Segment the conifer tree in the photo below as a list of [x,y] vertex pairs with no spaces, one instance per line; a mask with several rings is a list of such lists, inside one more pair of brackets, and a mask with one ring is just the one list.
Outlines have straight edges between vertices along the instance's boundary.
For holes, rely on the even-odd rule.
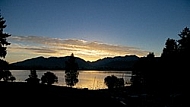
[[7,41],[7,37],[9,37],[12,35],[5,33],[4,32],[4,28],[6,28],[5,22],[7,21],[4,19],[5,18],[1,16],[1,13],[0,15],[0,59],[1,57],[0,62],[0,80],[3,78],[4,81],[12,81],[16,79],[9,70],[4,70],[7,69],[8,65],[8,62],[4,60],[5,57],[7,53],[7,47],[5,47],[11,44],[8,42]]
[[77,85],[75,84],[79,82],[78,77],[79,74],[78,69],[78,63],[75,62],[75,58],[73,52],[70,57],[69,55],[69,57],[68,61],[65,62],[66,66],[65,71],[65,80],[67,85],[71,87],[75,85]]
[[8,43],[7,41],[7,37],[12,36],[10,34],[4,33],[3,29],[4,31],[4,28],[6,28],[5,22],[7,21],[3,19],[5,18],[1,16],[1,13],[0,15],[0,56],[1,58],[5,58],[5,57],[7,53],[6,49],[8,48],[6,46],[10,45],[9,41]]

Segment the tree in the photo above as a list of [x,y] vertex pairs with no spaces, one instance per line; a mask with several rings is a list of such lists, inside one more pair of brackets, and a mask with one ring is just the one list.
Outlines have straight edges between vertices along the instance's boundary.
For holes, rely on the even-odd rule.
[[27,81],[27,83],[34,84],[38,84],[40,80],[37,75],[36,72],[36,70],[30,70],[29,78],[28,78],[24,81]]
[[7,82],[11,81],[9,82],[11,82],[15,80],[16,80],[16,79],[9,70],[4,70],[0,71],[0,81],[2,79]]
[[7,50],[6,52],[7,47],[6,46],[11,44],[8,42],[7,41],[6,39],[8,39],[6,38],[11,36],[12,35],[3,32],[3,31],[6,26],[5,24],[6,20],[3,19],[5,18],[1,16],[1,13],[0,16],[0,57],[5,58],[6,54],[7,54]]
[[149,52],[147,56],[147,58],[154,58],[155,57],[154,52]]
[[178,40],[176,40],[168,38],[165,44],[165,48],[163,50],[161,57],[189,57],[190,43],[190,29],[187,27],[186,27],[177,35],[181,38]]
[[161,79],[157,76],[160,74],[159,61],[159,59],[155,57],[153,52],[149,52],[147,56],[145,57],[141,57],[133,66],[133,68],[131,80],[132,84],[131,86],[138,92],[139,92],[143,89],[141,88],[146,88],[148,90],[155,91],[155,90],[159,83],[159,79]]
[[66,66],[65,71],[65,80],[67,85],[72,87],[72,86],[76,85],[76,82],[77,84],[79,80],[78,79],[79,72],[78,71],[78,65],[75,61],[76,58],[75,58],[73,53],[72,53],[68,60],[68,61],[65,62]]
[[[1,13],[0,15],[0,56],[1,58],[5,58],[5,57],[7,53],[7,49],[6,51],[7,47],[5,47],[11,44],[8,42],[7,41],[7,37],[10,37],[11,35],[3,32],[4,28],[6,28],[5,22],[7,21],[3,19],[5,18],[1,16]],[[7,68],[9,64],[8,62],[2,59],[0,59],[0,79],[4,78],[2,79],[5,81],[9,81],[11,78],[12,80],[16,79],[11,73],[8,69],[7,71],[8,68]]]
[[163,54],[162,52],[161,57],[168,57],[171,56],[169,57],[174,56],[177,54],[177,49],[178,49],[176,40],[168,38],[165,44],[165,48],[163,50]]
[[[163,50],[162,56],[161,56],[163,60],[162,61],[162,65],[164,69],[171,69],[167,71],[170,73],[166,76],[166,80],[169,75],[170,77],[170,79],[173,83],[175,86],[178,82],[178,84],[186,83],[184,85],[186,84],[188,76],[187,78],[188,73],[187,75],[187,69],[189,69],[189,66],[187,62],[188,62],[190,58],[189,56],[190,52],[189,53],[190,47],[190,29],[187,27],[186,27],[177,35],[181,38],[179,40],[169,39],[168,38],[165,44],[165,48]],[[180,70],[180,74],[179,72]]]
[[190,29],[187,27],[185,27],[180,34],[177,34],[181,37],[180,38],[178,41],[178,48],[180,52],[184,55],[189,56],[190,51],[189,53],[190,47]]
[[49,72],[44,73],[44,75],[42,75],[41,79],[41,83],[44,84],[51,85],[58,82],[58,78],[54,73],[47,71]]
[[118,78],[114,75],[110,75],[112,76],[108,76],[104,78],[104,81],[105,85],[109,88],[107,89],[119,88],[124,87],[124,79],[122,78]]

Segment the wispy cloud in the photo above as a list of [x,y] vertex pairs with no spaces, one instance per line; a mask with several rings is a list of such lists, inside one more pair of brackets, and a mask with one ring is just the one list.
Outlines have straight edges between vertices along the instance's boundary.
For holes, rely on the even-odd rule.
[[143,56],[147,55],[148,51],[142,50],[136,47],[123,46],[97,42],[91,42],[83,40],[71,39],[47,38],[49,37],[28,36],[16,36],[13,35],[7,39],[12,44],[8,47],[9,55],[10,56],[15,53],[20,53],[20,55],[24,54],[28,54],[27,53],[34,56],[58,56],[56,57],[71,55],[69,54],[74,53],[74,55],[90,61],[96,60],[105,57],[111,57],[115,56],[132,55]]

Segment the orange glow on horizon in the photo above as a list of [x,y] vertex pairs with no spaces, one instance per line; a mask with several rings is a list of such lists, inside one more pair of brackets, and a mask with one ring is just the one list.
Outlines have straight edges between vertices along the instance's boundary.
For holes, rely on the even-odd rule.
[[33,36],[14,36],[8,39],[10,40],[11,44],[7,49],[8,53],[6,57],[6,60],[10,63],[19,61],[23,61],[23,60],[32,58],[40,56],[47,57],[60,57],[69,56],[72,52],[77,57],[79,57],[87,61],[94,61],[107,57],[121,56],[130,55],[144,56],[148,54],[148,51],[140,50],[139,48],[124,46],[115,45],[103,43],[95,42],[90,42],[82,40],[70,39],[66,39],[66,40],[54,38],[49,38]]

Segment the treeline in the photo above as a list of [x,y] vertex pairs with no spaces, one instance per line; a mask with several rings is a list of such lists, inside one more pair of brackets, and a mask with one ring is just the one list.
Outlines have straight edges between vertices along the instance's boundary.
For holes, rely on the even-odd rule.
[[[171,99],[173,99],[173,103],[177,103],[181,106],[182,106],[185,100],[184,99],[187,92],[188,81],[189,63],[188,63],[190,58],[189,54],[190,46],[190,31],[188,27],[186,27],[177,35],[181,38],[179,40],[175,40],[170,38],[167,39],[165,43],[165,48],[164,46],[163,51],[160,57],[155,57],[153,52],[151,52],[145,57],[140,58],[134,65],[134,68],[132,73],[133,75],[131,79],[132,83],[131,87],[132,87],[134,93],[145,93],[154,96],[159,103],[157,105],[163,106],[164,105],[168,105],[168,103],[171,103]],[[176,100],[174,100],[178,98],[173,98],[177,96],[181,96]]]
[[168,38],[166,41],[165,46],[161,55],[161,57],[155,57],[153,52],[151,52],[145,57],[140,58],[134,65],[133,73],[134,77],[133,79],[132,77],[133,83],[133,85],[140,85],[150,86],[154,85],[158,86],[162,85],[169,86],[186,86],[187,84],[187,75],[189,67],[188,66],[189,57],[190,43],[190,31],[187,27],[183,29],[183,30],[179,35],[180,39],[178,40],[176,40]]

